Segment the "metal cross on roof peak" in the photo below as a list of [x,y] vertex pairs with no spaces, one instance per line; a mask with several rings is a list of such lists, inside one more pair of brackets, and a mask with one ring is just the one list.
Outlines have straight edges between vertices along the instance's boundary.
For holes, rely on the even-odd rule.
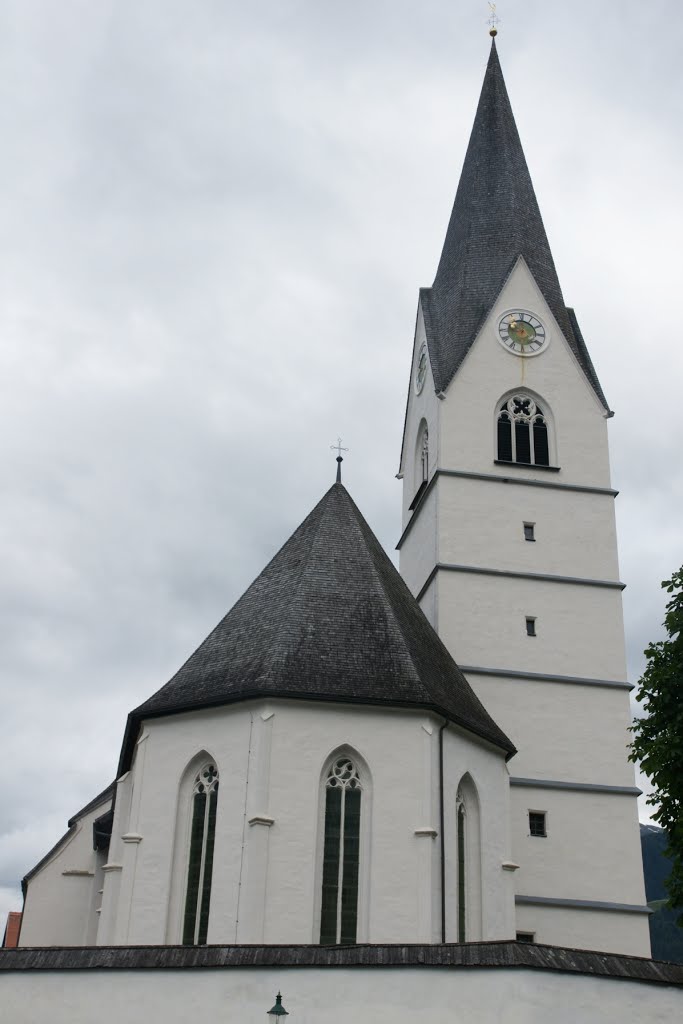
[[341,453],[343,451],[348,451],[349,449],[342,446],[342,440],[339,436],[337,439],[337,443],[330,445],[330,449],[337,450],[337,455],[336,459],[337,463],[337,469],[336,482],[341,484],[341,464],[343,460]]
[[489,2],[488,5],[490,9],[490,16],[486,23],[491,27],[489,33],[494,39],[497,34],[497,26],[500,22],[500,18],[497,16],[495,3]]

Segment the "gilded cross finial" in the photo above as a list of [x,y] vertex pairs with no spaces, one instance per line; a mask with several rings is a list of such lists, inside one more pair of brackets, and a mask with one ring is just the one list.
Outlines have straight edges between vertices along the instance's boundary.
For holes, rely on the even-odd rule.
[[337,450],[337,455],[336,459],[337,463],[337,469],[336,482],[341,484],[341,464],[343,460],[341,453],[343,451],[348,451],[349,449],[342,446],[342,440],[339,436],[337,439],[337,443],[329,446],[333,450]]
[[494,39],[497,34],[497,25],[499,24],[500,20],[496,12],[496,4],[489,1],[488,5],[491,13],[487,23],[490,27],[489,34]]

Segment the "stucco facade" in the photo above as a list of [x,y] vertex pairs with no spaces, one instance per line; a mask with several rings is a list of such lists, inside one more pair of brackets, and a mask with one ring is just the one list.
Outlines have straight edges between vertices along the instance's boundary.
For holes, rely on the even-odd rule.
[[[207,753],[217,766],[221,780],[208,941],[212,943],[311,943],[319,940],[323,784],[326,765],[337,751],[350,751],[362,766],[363,798],[358,941],[438,941],[440,935],[438,786],[440,720],[420,713],[272,702],[179,715],[146,723],[130,773],[119,782],[112,843],[107,863],[98,943],[139,944],[177,943],[181,940],[180,919],[187,860],[187,823],[178,825],[185,777]],[[502,865],[510,859],[508,820],[509,778],[504,758],[451,727],[444,736],[444,769],[447,782],[445,825],[449,836],[446,875],[455,878],[454,854],[455,802],[458,784],[468,774],[479,796],[481,840],[477,850],[480,877],[469,904],[474,938],[511,938],[514,931],[512,885]]]

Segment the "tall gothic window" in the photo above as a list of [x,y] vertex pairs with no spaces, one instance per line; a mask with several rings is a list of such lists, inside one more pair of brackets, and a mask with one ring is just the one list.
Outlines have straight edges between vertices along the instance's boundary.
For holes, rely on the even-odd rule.
[[331,766],[325,782],[325,814],[320,943],[325,944],[352,944],[356,942],[358,914],[361,803],[362,791],[357,767],[351,758],[344,756],[336,759]]
[[206,763],[198,772],[193,785],[189,851],[182,942],[187,945],[205,944],[207,940],[215,832],[218,785],[218,772],[214,763]]
[[549,466],[549,446],[547,422],[542,410],[530,396],[523,394],[514,394],[500,406],[497,424],[497,457],[499,461],[541,466]]

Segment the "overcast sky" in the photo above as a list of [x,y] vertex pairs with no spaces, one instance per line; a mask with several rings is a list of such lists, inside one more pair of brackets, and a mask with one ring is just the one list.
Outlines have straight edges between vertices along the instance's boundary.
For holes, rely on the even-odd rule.
[[[488,56],[487,4],[470,0],[0,0],[0,632],[3,700],[0,787],[0,931],[6,910],[22,906],[17,883],[64,831],[67,819],[113,778],[127,712],[162,685],[247,586],[332,482],[335,466],[329,447],[339,433],[350,450],[343,469],[347,486],[386,548],[392,552],[400,531],[398,461],[418,287],[433,279]],[[543,2],[508,0],[499,4],[501,61],[567,303],[574,306],[615,418],[610,424],[631,677],[638,680],[645,643],[660,636],[665,600],[658,583],[683,562],[680,302],[683,87],[680,51],[683,9],[662,0]]]

